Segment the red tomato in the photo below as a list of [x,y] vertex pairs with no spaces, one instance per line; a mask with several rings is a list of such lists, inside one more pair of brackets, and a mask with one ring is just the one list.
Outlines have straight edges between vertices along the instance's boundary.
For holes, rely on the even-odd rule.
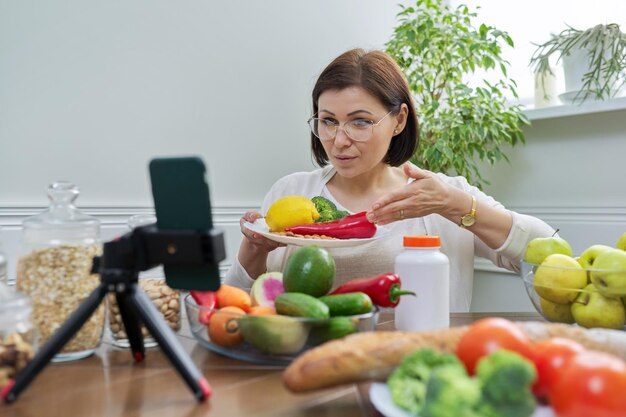
[[578,343],[570,339],[562,338],[551,338],[535,344],[535,364],[538,374],[538,378],[533,387],[533,391],[536,396],[543,400],[549,400],[554,383],[558,378],[562,369],[567,361],[573,356],[584,351],[584,347]]
[[605,353],[594,351],[585,351],[571,357],[563,368],[560,376],[555,382],[552,389],[551,404],[556,414],[560,417],[626,417],[626,362],[617,357]]
[[523,332],[511,321],[501,318],[496,318],[492,317],[479,320],[471,325],[461,338],[457,347],[456,354],[459,359],[463,362],[469,374],[474,375],[475,367],[479,359],[492,352],[501,348],[516,352],[532,361],[534,357],[533,346],[531,342]]

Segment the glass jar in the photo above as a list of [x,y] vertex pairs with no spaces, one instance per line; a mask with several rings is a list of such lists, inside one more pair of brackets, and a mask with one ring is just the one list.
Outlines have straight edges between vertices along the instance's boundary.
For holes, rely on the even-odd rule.
[[23,294],[15,292],[0,282],[0,387],[4,386],[9,379],[13,379],[18,372],[23,369],[34,356],[37,348],[37,333],[32,324],[31,317],[32,308],[29,298]]
[[2,242],[2,233],[1,226],[0,229],[0,283],[8,284],[8,276],[7,259],[3,251]]
[[[33,307],[33,320],[43,345],[92,292],[100,283],[99,275],[91,273],[93,258],[100,255],[102,251],[100,240],[100,222],[95,218],[84,214],[73,205],[80,191],[74,184],[67,182],[55,182],[47,188],[50,205],[48,210],[23,220],[22,242],[16,270],[16,289],[30,296]],[[53,359],[54,362],[78,359],[91,355],[100,344],[104,327],[105,308],[101,305],[74,336]]]
[[[139,272],[139,286],[149,297],[163,316],[163,317],[172,330],[177,331],[181,328],[181,320],[180,295],[179,291],[172,289],[166,284],[165,277],[162,267],[160,266],[150,270]],[[119,310],[115,294],[111,293],[107,294],[108,302],[108,316],[109,328],[112,340],[115,346],[127,348],[129,343]],[[129,218],[128,222],[128,226],[130,230],[140,226],[156,223],[156,217],[152,214],[138,214]],[[141,329],[144,340],[144,347],[150,347],[158,346],[156,340],[152,338],[148,330],[142,324]]]

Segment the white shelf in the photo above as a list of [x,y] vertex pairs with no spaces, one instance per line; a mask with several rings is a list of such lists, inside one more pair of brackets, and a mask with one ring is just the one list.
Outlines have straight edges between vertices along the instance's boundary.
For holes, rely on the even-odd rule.
[[622,110],[626,110],[626,97],[619,97],[603,101],[589,101],[579,104],[572,104],[562,105],[540,108],[528,108],[523,110],[523,113],[532,121],[557,118],[574,116]]

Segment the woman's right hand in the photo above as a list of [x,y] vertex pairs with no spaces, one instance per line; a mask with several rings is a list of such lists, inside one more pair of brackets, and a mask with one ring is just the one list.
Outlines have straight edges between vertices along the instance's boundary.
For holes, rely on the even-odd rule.
[[244,240],[246,244],[250,245],[250,249],[256,252],[261,252],[268,253],[279,247],[286,246],[284,244],[268,239],[244,226],[245,222],[253,223],[258,219],[263,217],[259,212],[253,211],[247,211],[240,220],[240,225],[241,231],[244,236]]

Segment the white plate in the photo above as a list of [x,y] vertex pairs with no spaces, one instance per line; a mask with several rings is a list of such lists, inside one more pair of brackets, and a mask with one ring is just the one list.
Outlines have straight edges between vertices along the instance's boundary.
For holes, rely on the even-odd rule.
[[245,227],[271,240],[281,243],[299,246],[316,245],[321,247],[332,248],[351,247],[360,245],[371,242],[380,238],[388,232],[385,228],[378,226],[375,234],[372,238],[358,239],[322,239],[304,238],[285,236],[274,234],[269,232],[269,229],[264,219],[260,218],[253,223],[244,223]]
[[[369,392],[370,400],[377,410],[386,417],[417,417],[398,407],[392,400],[391,395],[386,383],[375,382],[371,384],[370,390]],[[539,405],[531,417],[554,417],[555,415],[550,407],[542,406]]]

